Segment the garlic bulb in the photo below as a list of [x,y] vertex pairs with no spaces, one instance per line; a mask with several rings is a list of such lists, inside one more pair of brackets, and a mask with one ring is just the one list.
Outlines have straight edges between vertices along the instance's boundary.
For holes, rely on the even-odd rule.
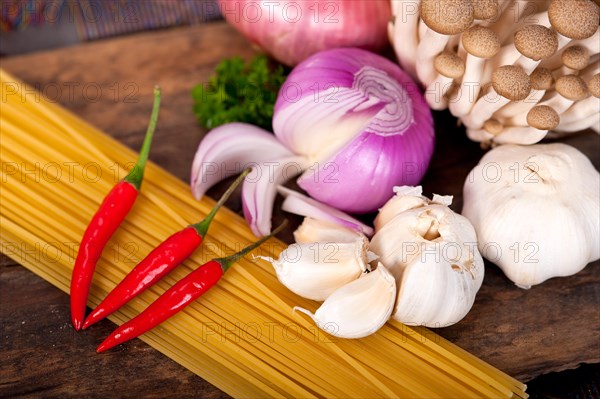
[[368,240],[363,236],[359,236],[352,241],[342,242],[313,242],[301,244],[292,244],[281,253],[279,259],[263,258],[272,263],[280,282],[293,292],[305,298],[320,301],[324,301],[337,289],[354,280],[358,279],[365,271],[370,270],[367,246]]
[[477,248],[475,231],[467,219],[449,209],[452,197],[434,196],[433,200],[429,200],[421,195],[421,188],[401,187],[396,189],[396,196],[385,205],[378,216],[376,233],[371,241],[370,249],[380,256],[380,261],[386,265],[396,280],[398,288],[397,302],[392,317],[406,324],[433,327],[444,327],[455,323],[462,319],[472,307],[477,292],[481,286],[484,274],[483,260]]
[[571,146],[557,143],[524,147],[514,145],[500,146],[488,152],[470,174],[465,183],[463,215],[468,218],[476,229],[482,254],[489,260],[498,265],[515,284],[522,288],[529,288],[552,277],[573,275],[583,269],[588,263],[600,258],[600,176],[586,156]]
[[330,295],[314,314],[303,308],[295,307],[294,309],[302,312],[308,315],[317,323],[318,327],[334,336],[342,338],[361,338],[374,333],[385,324],[390,317],[393,309],[396,295],[396,284],[393,277],[381,263],[375,270],[350,283],[343,286]]

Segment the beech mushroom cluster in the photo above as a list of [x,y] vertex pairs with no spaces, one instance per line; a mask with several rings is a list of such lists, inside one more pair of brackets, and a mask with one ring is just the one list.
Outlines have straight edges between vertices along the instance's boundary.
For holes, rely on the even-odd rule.
[[540,141],[548,134],[558,135],[591,128],[600,134],[600,32],[599,25],[600,7],[592,0],[392,0],[393,17],[388,25],[388,32],[401,66],[424,86],[426,101],[433,109],[440,110],[448,108],[466,127],[470,138],[488,145],[508,143],[533,144]]

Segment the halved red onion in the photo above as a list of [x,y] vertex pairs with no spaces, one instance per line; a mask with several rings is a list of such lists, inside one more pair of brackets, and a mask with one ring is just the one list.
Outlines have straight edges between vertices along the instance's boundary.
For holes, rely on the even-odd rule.
[[244,123],[230,123],[218,127],[210,131],[202,140],[195,155],[191,173],[191,186],[194,197],[199,200],[208,189],[221,180],[233,175],[238,174],[248,167],[257,166],[262,162],[294,156],[292,152],[283,145],[269,132],[255,126]]
[[376,210],[392,196],[394,186],[415,185],[423,178],[433,152],[434,136],[432,115],[417,84],[396,65],[381,56],[355,48],[342,48],[319,52],[305,60],[294,69],[279,92],[273,123],[276,136],[292,151],[307,158],[311,165],[297,182],[312,198],[346,212],[363,213]]
[[354,230],[359,231],[368,236],[372,236],[374,229],[343,212],[319,202],[300,193],[279,185],[278,189],[279,193],[285,197],[285,199],[282,205],[282,209],[291,213],[320,220],[332,222],[338,225],[346,227]]
[[305,159],[302,157],[295,156],[258,163],[253,169],[251,173],[246,177],[242,189],[242,200],[244,215],[253,233],[257,236],[261,236],[268,235],[271,230],[271,216],[273,209],[273,205],[277,192],[276,187],[286,182],[290,179],[298,175],[305,167]]

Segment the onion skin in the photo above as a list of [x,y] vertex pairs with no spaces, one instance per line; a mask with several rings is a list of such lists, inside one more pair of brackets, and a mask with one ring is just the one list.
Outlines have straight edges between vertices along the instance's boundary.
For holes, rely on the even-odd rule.
[[[318,201],[349,213],[365,213],[377,210],[392,196],[394,186],[416,185],[424,176],[433,152],[434,144],[433,118],[422,94],[416,83],[396,65],[381,56],[358,49],[334,49],[315,54],[297,66],[292,72],[281,89],[275,107],[273,123],[275,134],[286,147],[314,163],[298,180],[299,186]],[[314,100],[315,87],[335,86],[337,94],[332,98],[339,101],[328,104]],[[363,88],[359,82],[362,75],[366,83]],[[300,99],[288,93],[303,93]]]
[[220,11],[227,21],[253,43],[258,45],[274,58],[289,66],[294,66],[316,52],[337,47],[357,47],[374,51],[382,50],[388,45],[387,24],[391,17],[390,2],[386,0],[353,1],[329,0],[294,1],[286,0],[273,1],[229,0],[219,0]]

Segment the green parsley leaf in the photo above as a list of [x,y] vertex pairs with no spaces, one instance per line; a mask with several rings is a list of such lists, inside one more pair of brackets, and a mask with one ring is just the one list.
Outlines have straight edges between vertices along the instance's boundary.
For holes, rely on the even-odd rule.
[[272,66],[268,58],[264,55],[257,55],[247,65],[241,57],[235,57],[223,60],[215,69],[215,73],[207,82],[196,85],[191,92],[194,102],[193,110],[200,124],[207,129],[211,129],[229,122],[244,122],[256,125],[268,130],[272,130],[272,120],[275,103],[279,89],[285,81],[286,75],[283,65]]

